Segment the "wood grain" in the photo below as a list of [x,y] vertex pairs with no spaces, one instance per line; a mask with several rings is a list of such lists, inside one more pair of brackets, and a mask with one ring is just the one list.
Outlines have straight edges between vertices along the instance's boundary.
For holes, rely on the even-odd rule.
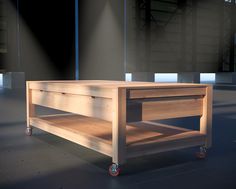
[[35,116],[35,107],[33,103],[32,102],[32,91],[29,87],[29,82],[26,82],[26,117],[27,125],[28,129],[30,127],[30,123],[29,118]]
[[199,98],[181,98],[175,99],[169,98],[164,100],[160,99],[154,99],[153,101],[137,100],[133,100],[130,102],[128,102],[127,109],[127,120],[130,122],[136,121],[155,120],[167,119],[174,118],[187,117],[194,116],[198,116],[202,115],[202,111],[203,99],[198,97]]
[[206,147],[209,148],[212,146],[212,101],[213,97],[212,86],[209,85],[206,89],[206,94],[204,98],[203,99],[203,104],[202,108],[203,113],[200,119],[200,133],[208,135],[207,136],[205,144]]
[[129,93],[128,98],[132,99],[143,98],[149,98],[164,97],[168,97],[187,96],[194,96],[198,95],[200,96],[205,95],[205,87],[188,87],[182,88],[178,87],[178,88],[154,89],[148,89],[130,90]]
[[112,120],[112,103],[111,105],[112,100],[107,98],[95,97],[91,96],[79,95],[74,95],[65,93],[51,92],[36,90],[32,90],[32,103],[34,104],[43,106],[60,110],[79,114],[87,116],[94,117],[110,121]]
[[[204,145],[207,147],[211,147],[212,111],[212,86],[203,84],[135,82],[87,80],[85,81],[27,81],[27,97],[26,101],[27,113],[27,127],[33,126],[66,139],[109,156],[112,157],[113,163],[122,164],[126,162],[127,158],[173,150],[195,146]],[[200,131],[195,131],[174,126],[171,126],[151,121],[161,119],[169,119],[190,116],[200,116]],[[48,115],[40,117],[35,115],[35,105],[39,105],[64,111],[76,114]]]
[[124,164],[126,160],[126,90],[124,89],[113,89],[112,108],[112,144],[113,154],[112,159],[113,163],[120,164]]

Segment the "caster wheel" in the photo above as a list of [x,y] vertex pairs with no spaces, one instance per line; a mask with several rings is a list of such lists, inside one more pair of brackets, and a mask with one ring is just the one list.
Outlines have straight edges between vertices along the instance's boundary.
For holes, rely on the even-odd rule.
[[196,153],[196,157],[199,159],[205,159],[207,154],[206,151],[206,147],[200,147],[200,151]]
[[120,173],[120,169],[118,165],[114,163],[111,165],[110,164],[109,170],[109,174],[112,176],[118,176]]
[[32,134],[32,128],[28,128],[25,130],[25,134],[28,136],[31,136]]

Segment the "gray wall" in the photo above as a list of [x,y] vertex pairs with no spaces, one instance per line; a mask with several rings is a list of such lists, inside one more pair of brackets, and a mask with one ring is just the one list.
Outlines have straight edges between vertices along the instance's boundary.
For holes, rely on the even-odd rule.
[[[167,3],[150,0],[151,4],[151,8],[152,20],[148,23],[145,17],[145,10],[137,7],[137,0],[129,0],[127,3],[128,38],[127,45],[127,72],[215,72],[220,71],[219,68],[222,63],[219,57],[220,50],[222,50],[220,43],[221,27],[220,22],[223,9],[222,4],[223,0],[186,0],[186,5],[178,5],[178,1],[171,1],[177,3]],[[230,19],[226,20],[225,25],[227,25]]]
[[79,9],[79,47],[80,79],[99,79],[120,80],[124,80],[124,4],[123,0],[101,0],[97,1],[91,0],[80,0]]
[[[4,0],[0,0],[0,54],[5,53],[6,53],[7,49],[7,23],[5,19],[6,15],[6,4]],[[0,64],[1,66],[1,61]]]
[[18,0],[19,6],[19,17],[17,17],[17,0],[1,0],[5,2],[5,20],[7,23],[7,53],[2,53],[0,57],[3,63],[2,68],[7,72],[24,72],[25,74],[26,80],[41,80],[74,79],[74,2],[65,0],[57,3],[45,0],[39,0],[35,1],[27,0]]
[[16,11],[12,4],[11,5],[10,1],[5,0],[1,2],[4,4],[4,10],[5,14],[4,15],[4,19],[2,19],[6,24],[5,32],[6,30],[7,35],[4,37],[7,44],[5,45],[7,52],[2,54],[2,64],[3,69],[13,71],[18,71],[19,68],[18,63],[17,43],[17,35],[16,30],[17,32],[16,21]]

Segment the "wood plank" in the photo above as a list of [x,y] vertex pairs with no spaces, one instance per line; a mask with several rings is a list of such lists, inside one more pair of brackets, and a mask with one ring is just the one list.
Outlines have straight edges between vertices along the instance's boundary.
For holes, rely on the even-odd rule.
[[127,118],[128,122],[140,121],[153,120],[157,120],[182,117],[197,116],[202,115],[202,106],[203,102],[202,98],[195,98],[191,99],[187,98],[188,99],[180,99],[174,100],[170,99],[168,100],[146,101],[133,101],[130,103],[128,103],[127,109],[128,115],[127,113]]
[[95,97],[80,95],[65,94],[63,93],[49,92],[36,90],[32,90],[32,103],[34,104],[43,106],[60,110],[79,114],[98,118],[110,121],[112,120],[112,110],[111,99],[105,98]]
[[190,129],[179,127],[165,124],[161,123],[159,123],[152,121],[143,121],[143,123],[146,123],[150,125],[150,126],[154,125],[155,126],[160,126],[164,128],[173,129],[181,131],[190,131]]
[[205,142],[206,136],[202,134],[201,134],[197,131],[194,131],[190,132],[182,133],[180,134],[163,138],[157,141],[138,143],[133,144],[127,147],[127,156],[128,158],[142,156],[152,154],[169,151],[181,149],[190,147],[199,146],[203,145]]
[[73,83],[53,82],[31,82],[30,85],[30,89],[48,91],[61,93],[74,94],[83,95],[100,97],[107,98],[112,98],[112,91],[109,89],[101,87],[104,85],[102,84],[92,85],[93,86],[86,84],[88,85],[82,85],[84,84],[79,85],[76,83],[71,82]]
[[[142,141],[143,142],[138,142],[128,145],[128,147],[133,147],[137,146],[141,147],[143,144],[143,146],[151,144],[152,145],[154,143],[163,143],[173,141],[171,142],[176,141],[186,138],[203,137],[204,137],[205,139],[206,135],[202,134],[198,131],[190,130],[192,131],[184,132],[179,132],[175,134],[166,135],[165,133],[165,136],[165,137],[158,138],[158,139]],[[169,131],[167,128],[164,132],[164,133],[169,132]]]
[[[103,97],[111,98],[112,94],[111,89],[119,88],[134,89],[167,89],[176,88],[174,89],[181,88],[200,88],[208,86],[205,84],[180,83],[167,83],[145,82],[132,82],[120,81],[98,80],[56,80],[54,81],[29,81],[30,83],[30,88],[33,89],[46,90],[50,91],[61,92],[66,91],[64,90],[66,87],[68,93],[82,94],[87,95],[91,95]],[[91,91],[87,90],[91,88]],[[102,92],[98,91],[100,90],[104,91]],[[94,94],[97,93],[97,95]],[[90,93],[92,92],[93,94]]]
[[[212,106],[212,87],[209,85],[186,84],[136,82],[112,81],[53,81],[39,82],[27,82],[27,127],[31,124],[36,127],[87,147],[95,150],[112,157],[114,163],[123,164],[127,157],[132,157],[194,146],[201,145],[211,146]],[[192,131],[162,124],[154,123],[149,121],[126,125],[126,121],[130,121],[130,117],[136,117],[137,121],[153,120],[193,116],[201,115],[200,126],[200,132],[196,131]],[[42,118],[31,118],[34,114],[34,104],[40,105],[74,113],[95,117],[93,118],[75,115],[45,116]]]
[[112,137],[111,133],[112,131],[111,122],[106,121],[94,118],[82,116],[74,114],[70,115],[66,115],[60,116],[62,115],[46,116],[40,117],[41,119],[51,123],[58,126],[58,127],[63,128],[75,133],[82,133],[93,136],[94,137],[102,140],[103,142],[111,145],[112,143]]
[[[114,138],[112,136],[112,123],[107,121],[101,120],[96,118],[92,118],[78,115],[71,115],[66,114],[62,115],[52,115],[35,118],[37,117],[30,118],[30,124],[38,128],[61,137],[76,143],[92,149],[112,157],[113,159],[114,153],[112,146]],[[174,127],[165,125],[162,128],[162,124],[158,125],[154,125],[143,122],[139,123],[133,123],[126,126],[126,143],[125,147],[122,146],[121,150],[125,150],[125,156],[128,152],[128,157],[133,157],[135,156],[148,154],[188,147],[205,144],[206,136],[198,131],[187,131],[178,129]],[[118,158],[118,161],[113,163],[121,163]]]
[[30,127],[30,123],[29,118],[33,116],[35,116],[35,107],[33,103],[32,102],[32,91],[29,87],[29,83],[27,81],[26,83],[26,117],[27,125],[28,129]]
[[[105,143],[112,144],[112,123],[110,122],[95,118],[87,117],[79,115],[73,114],[55,114],[53,115],[43,115],[38,118],[42,120],[48,122],[61,128],[66,128],[64,129],[70,130],[75,133],[85,133],[92,136],[102,139]],[[156,137],[162,137],[164,134],[159,132],[161,131],[166,134],[172,131],[169,130],[175,130],[173,129],[166,129],[163,131],[160,128],[162,127],[155,127],[155,130],[151,129],[151,125],[149,124],[145,124],[143,128],[141,127],[139,123],[134,123],[136,124],[126,126],[126,142],[127,144],[134,143],[138,141],[147,140],[145,139]],[[179,132],[174,131],[175,134]]]
[[[137,122],[133,123],[129,123],[127,126],[128,129],[126,131],[128,140],[127,141],[127,146],[129,146],[133,144],[138,144],[143,143],[157,141],[155,142],[161,141],[162,138],[165,138],[170,136],[174,136],[179,134],[184,133],[191,131],[192,130],[182,130],[176,127],[163,124],[150,124],[146,122]],[[129,129],[131,128],[129,127],[133,127],[133,131]]]
[[[36,118],[36,116],[30,119],[35,119],[46,122],[48,124],[57,126],[59,128],[63,128],[70,131],[74,133],[83,133],[87,135],[90,135],[94,137],[99,139],[105,143],[112,144],[112,123],[110,122],[94,118],[73,114],[56,114],[52,115],[44,115]],[[182,137],[186,135],[186,133],[191,133],[193,130],[187,130],[177,127],[164,124],[157,124],[153,125],[146,122],[138,122],[136,123],[131,123],[126,126],[126,142],[127,146],[134,144],[151,142],[156,141],[162,141],[167,138],[171,139],[173,137],[178,139],[178,136]],[[192,132],[200,134],[197,130]]]
[[[60,127],[57,123],[56,125],[51,122],[37,118],[30,118],[30,124],[38,128],[53,134],[61,137],[68,140],[76,143],[94,150],[106,155],[111,156],[112,156],[112,149],[110,144],[108,144],[103,140],[92,135],[87,135],[86,133],[80,132],[74,132],[74,131],[68,124],[68,127]],[[69,130],[68,128],[69,126]]]
[[200,131],[202,134],[206,134],[207,136],[205,144],[206,147],[209,148],[212,146],[212,106],[213,94],[212,90],[213,90],[211,85],[209,85],[206,89],[206,95],[203,99],[203,104],[202,109],[203,107],[203,113],[200,119]]
[[120,164],[124,164],[126,160],[126,90],[124,89],[113,89],[112,108],[112,154],[112,159],[113,163]]
[[[71,141],[81,145],[95,150],[99,152],[107,155],[112,156],[112,152],[111,148],[112,144],[112,131],[111,122],[104,121],[98,119],[75,115],[70,115],[55,115],[43,116],[39,118],[34,117],[30,118],[30,124],[38,128]],[[142,129],[132,126],[127,126],[127,140],[129,144],[134,143],[138,141],[145,141],[150,138],[160,136],[161,133],[148,131],[147,129]],[[126,149],[126,146],[123,148]]]
[[128,97],[129,99],[146,98],[166,97],[170,97],[185,96],[193,96],[200,95],[198,96],[205,95],[205,87],[186,87],[184,88],[175,88],[157,89],[148,89],[130,90],[128,93]]
[[202,114],[202,108],[201,110],[202,104],[202,99],[185,99],[183,100],[178,100],[174,101],[174,100],[167,101],[147,102],[143,103],[142,114],[142,120],[165,119],[172,118],[184,117],[193,116],[197,116]]

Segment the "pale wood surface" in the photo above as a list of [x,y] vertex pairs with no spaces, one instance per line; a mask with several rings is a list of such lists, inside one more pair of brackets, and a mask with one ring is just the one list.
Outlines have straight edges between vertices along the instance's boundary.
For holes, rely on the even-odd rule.
[[203,102],[202,98],[196,97],[198,98],[186,98],[174,99],[174,100],[170,98],[168,99],[157,99],[159,100],[154,99],[150,101],[140,100],[130,101],[130,103],[128,103],[127,108],[128,121],[137,121],[152,120],[156,120],[174,118],[184,117],[197,116],[202,115],[202,106]]
[[[102,140],[103,142],[111,145],[112,143],[112,123],[110,122],[94,118],[77,115],[69,114],[65,114],[61,115],[56,115],[42,116],[38,118],[34,117],[30,119],[33,120],[39,120],[47,122],[49,124],[57,126],[59,128],[63,128],[72,132],[77,133],[83,133],[94,137]],[[152,131],[147,129],[153,128],[152,127],[150,123],[150,128],[142,127],[138,122],[137,124],[127,125],[126,128],[126,137],[127,135],[126,143],[128,144],[133,143],[137,141],[141,141],[147,139],[151,137],[159,136],[160,134],[156,130]],[[149,124],[144,124],[147,125]],[[141,127],[136,127],[139,126]]]
[[[90,121],[86,122],[79,119],[74,120],[72,116],[70,121],[70,119],[65,121],[64,116],[60,117],[56,117],[60,120],[55,119],[55,117],[51,116],[50,115],[49,119],[45,118],[40,118],[36,117],[30,118],[30,124],[35,127],[63,138],[81,145],[99,152],[106,155],[111,156],[112,156],[112,145],[106,142],[107,141],[101,138],[103,137],[97,137],[91,133],[87,132],[83,132],[83,127],[79,127],[83,125],[81,124],[78,125],[78,121],[82,121],[82,123],[88,123],[84,125],[88,125],[87,126],[92,122]],[[95,128],[98,130],[100,129],[93,126],[93,130]],[[102,133],[101,131],[100,134]]]
[[126,136],[127,138],[126,129],[126,90],[122,89],[113,89],[112,108],[112,145],[113,151],[112,162],[114,163],[121,164],[125,163],[126,159]]
[[190,96],[205,95],[205,87],[187,87],[180,86],[183,88],[180,88],[177,84],[178,88],[170,88],[162,89],[164,88],[158,89],[139,89],[130,90],[129,94],[129,98],[131,99],[140,98],[149,98],[162,97],[166,97],[185,96]]
[[202,114],[202,108],[201,110],[202,104],[202,99],[184,99],[182,100],[171,100],[148,102],[144,102],[143,105],[142,120],[162,119],[176,118],[181,117],[198,116]]
[[29,129],[30,125],[29,118],[35,115],[35,106],[32,102],[32,91],[29,87],[29,83],[26,83],[26,116],[27,126]]
[[[46,131],[57,135],[82,145],[90,148],[107,155],[113,157],[114,152],[112,149],[113,142],[112,137],[112,123],[110,122],[94,118],[76,115],[51,115],[49,116],[44,116],[39,118],[33,117],[30,119],[30,123],[34,126]],[[151,151],[146,153],[151,153],[158,150],[163,151],[171,149],[175,149],[182,148],[187,146],[204,144],[205,140],[205,135],[200,133],[199,131],[194,131],[186,129],[182,129],[177,127],[168,125],[149,122],[138,122],[136,123],[128,124],[125,131],[126,135],[126,146],[121,150],[125,150],[129,157],[140,154],[141,155],[144,153],[145,149]],[[118,163],[123,162],[118,160]]]
[[194,131],[190,132],[190,131],[186,133],[183,133],[167,137],[165,137],[157,141],[151,142],[135,143],[137,144],[132,145],[127,148],[127,156],[128,158],[153,154],[174,150],[197,146],[201,146],[205,144],[206,136],[202,134],[201,135],[198,131]]
[[208,86],[206,89],[206,95],[203,99],[203,105],[202,110],[203,108],[203,113],[200,119],[200,131],[202,134],[206,134],[207,136],[206,140],[205,145],[207,148],[210,148],[212,144],[212,107],[213,91],[212,86]]
[[38,90],[31,90],[32,96],[32,103],[34,104],[43,106],[60,110],[87,116],[94,117],[110,121],[112,120],[112,103],[111,105],[112,100],[108,98],[94,97],[83,95],[78,95],[63,93],[42,91]]
[[[211,85],[199,84],[169,83],[135,82],[113,81],[84,80],[82,81],[27,81],[27,126],[34,126],[46,131],[82,145],[112,157],[113,163],[123,164],[128,157],[132,157],[200,145],[211,146],[212,89]],[[200,131],[193,131],[151,122],[150,120],[184,117],[189,116],[201,116],[200,125]],[[34,105],[40,105],[65,111],[75,113],[81,115],[67,115],[36,117],[34,111]],[[133,123],[127,123],[132,115],[143,122]]]
[[98,88],[126,88],[134,89],[151,88],[176,88],[187,87],[192,88],[190,87],[195,87],[199,88],[200,87],[205,87],[209,85],[205,84],[201,84],[183,83],[164,83],[144,82],[134,82],[118,81],[98,80],[76,80],[78,81],[73,80],[69,80],[65,81],[63,80],[61,81],[28,81],[30,84],[30,88],[35,89],[41,88],[42,89],[47,89],[54,88],[55,86],[55,90],[63,90],[63,88],[71,88],[84,87],[88,87],[91,89],[93,86],[95,90]]
[[61,93],[84,95],[101,97],[108,98],[112,98],[112,94],[111,90],[103,87],[106,84],[95,85],[83,84],[83,82],[79,83],[71,82],[62,83],[64,82],[34,82],[28,81],[30,89],[45,91],[48,91]]
[[[190,131],[190,129],[179,127],[165,124],[152,121],[143,121],[143,123],[147,123],[149,126],[150,129],[152,126],[160,126],[165,128],[166,126],[166,128],[178,130],[183,131]],[[154,129],[157,127],[153,127]]]

